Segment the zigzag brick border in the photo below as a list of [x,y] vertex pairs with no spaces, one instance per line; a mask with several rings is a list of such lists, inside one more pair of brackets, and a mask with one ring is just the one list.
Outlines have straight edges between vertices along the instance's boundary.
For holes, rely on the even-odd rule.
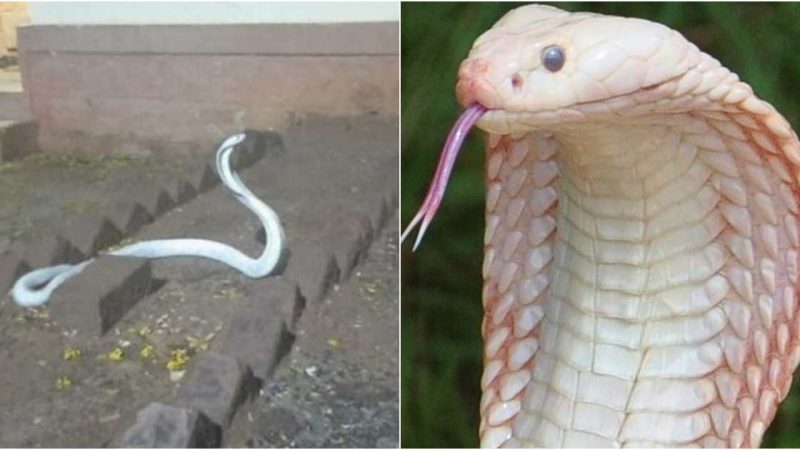
[[[0,292],[7,293],[15,281],[22,275],[33,268],[65,263],[74,263],[96,255],[100,252],[118,243],[158,217],[208,191],[220,182],[212,163],[210,161],[188,179],[179,179],[164,187],[150,189],[138,198],[120,200],[101,212],[95,212],[78,217],[59,235],[47,236],[32,243],[19,253],[10,251],[0,255]],[[234,153],[231,166],[238,171],[250,166],[260,159],[269,151],[283,152],[283,141],[279,134],[272,132],[258,132],[248,131],[243,149]]]
[[[261,385],[267,380],[290,349],[295,337],[295,326],[306,305],[313,307],[323,299],[332,285],[345,280],[365,258],[372,243],[378,239],[396,210],[398,201],[398,191],[394,188],[385,194],[380,194],[368,205],[367,210],[353,216],[349,222],[335,230],[336,239],[327,239],[325,244],[306,244],[299,249],[293,249],[284,275],[256,281],[248,294],[256,298],[256,307],[239,313],[227,324],[228,334],[220,350],[207,352],[195,361],[175,397],[167,404],[155,402],[140,410],[133,425],[126,430],[121,442],[122,447],[134,447],[145,441],[151,446],[175,445],[179,443],[187,446],[210,434],[220,433],[217,446],[222,444],[224,435],[239,408],[256,395]],[[193,414],[208,419],[168,430],[159,429],[162,441],[152,440],[158,426],[151,412],[163,410],[182,417]],[[350,267],[346,273],[339,270],[342,263]],[[301,262],[293,265],[292,258],[302,258]]]
[[[306,306],[313,307],[321,302],[335,284],[345,281],[364,260],[372,243],[379,237],[398,207],[398,193],[395,186],[387,192],[373,194],[367,203],[342,215],[341,220],[331,220],[320,241],[291,243],[288,263],[282,275],[254,281],[248,292],[256,306],[233,317],[227,327],[228,333],[220,349],[205,353],[195,360],[171,404],[155,402],[140,410],[134,423],[119,440],[122,446],[194,446],[221,445],[222,437],[239,408],[255,395],[291,348],[295,338],[295,326]],[[46,237],[32,244],[20,255],[9,253],[0,254],[0,289],[7,292],[19,276],[33,268],[82,260],[118,243],[167,212],[210,190],[220,182],[210,161],[190,178],[177,180],[165,187],[151,189],[139,198],[121,200],[101,213],[88,214],[74,221],[61,235]],[[109,329],[148,292],[150,281],[149,265],[123,258],[104,257],[115,260],[127,260],[104,265],[113,273],[100,291],[76,282],[71,291],[84,299],[90,322],[79,327],[100,335]],[[281,136],[272,132],[250,132],[243,151],[236,152],[231,166],[238,171],[254,164],[269,151],[283,151],[284,146]],[[108,297],[125,296],[124,307],[109,309]],[[75,306],[75,300],[58,302]],[[258,240],[264,241],[262,229]]]

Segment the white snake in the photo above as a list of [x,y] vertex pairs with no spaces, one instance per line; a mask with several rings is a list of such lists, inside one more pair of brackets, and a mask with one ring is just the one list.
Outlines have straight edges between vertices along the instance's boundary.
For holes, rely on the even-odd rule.
[[788,122],[719,62],[666,26],[643,20],[564,11],[546,6],[524,6],[510,12],[478,39],[460,68],[456,94],[466,110],[448,140],[425,202],[403,237],[419,222],[423,233],[439,205],[461,140],[473,123],[487,133],[487,189],[483,302],[484,368],[482,388],[480,436],[482,447],[549,447],[758,446],[781,401],[790,390],[792,374],[800,361],[800,315],[797,310],[800,238],[798,202],[800,143]]
[[[253,259],[234,248],[218,242],[201,239],[174,239],[146,241],[132,244],[110,252],[110,255],[148,258],[152,259],[177,256],[201,257],[217,261],[227,265],[252,278],[258,278],[266,276],[274,270],[280,260],[285,238],[282,226],[276,213],[252,193],[230,167],[230,157],[236,146],[245,139],[245,135],[240,133],[232,136],[225,140],[218,149],[216,157],[216,166],[221,180],[239,202],[249,209],[259,218],[267,236],[266,245],[260,257]],[[93,262],[93,258],[75,265],[65,264],[38,269],[23,276],[14,285],[11,292],[14,301],[21,306],[34,307],[46,303],[55,289],[67,280],[79,274],[85,267]]]

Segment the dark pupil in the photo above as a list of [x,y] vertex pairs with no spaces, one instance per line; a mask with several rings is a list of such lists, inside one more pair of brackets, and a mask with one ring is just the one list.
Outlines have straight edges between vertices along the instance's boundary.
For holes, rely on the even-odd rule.
[[563,50],[559,47],[554,45],[553,46],[549,46],[544,49],[542,55],[542,60],[543,64],[548,70],[552,72],[556,72],[560,70],[563,66],[565,62],[565,58]]

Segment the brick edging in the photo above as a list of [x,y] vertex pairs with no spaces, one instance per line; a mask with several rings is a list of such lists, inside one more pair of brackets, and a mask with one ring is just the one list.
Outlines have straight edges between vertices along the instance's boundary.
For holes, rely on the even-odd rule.
[[[54,235],[45,236],[18,251],[10,251],[0,254],[0,292],[7,293],[17,279],[32,269],[59,264],[78,262],[96,255],[135,233],[143,226],[153,222],[164,214],[206,192],[220,183],[212,160],[197,170],[187,179],[178,179],[166,186],[150,188],[136,198],[126,198],[108,206],[103,211],[84,214],[75,219],[62,231]],[[281,136],[277,133],[248,131],[248,137],[242,147],[233,154],[232,163],[233,170],[240,171],[252,165],[270,151],[283,152],[283,142]]]
[[[290,259],[285,272],[280,276],[255,281],[249,292],[254,302],[232,318],[226,327],[228,333],[221,349],[205,353],[193,363],[175,397],[167,405],[155,401],[139,411],[134,424],[126,430],[122,439],[122,447],[144,441],[155,434],[158,423],[151,418],[150,410],[164,410],[181,417],[194,414],[211,420],[202,427],[196,426],[190,430],[196,434],[219,432],[218,446],[222,444],[224,435],[239,409],[257,394],[259,389],[270,377],[284,356],[289,353],[295,337],[295,325],[306,306],[314,307],[327,295],[329,287],[346,279],[353,269],[363,262],[372,243],[378,239],[391,218],[396,214],[398,194],[395,187],[387,193],[377,196],[367,211],[355,215],[345,235],[336,235],[340,243],[307,243],[301,253],[292,252],[294,256],[303,255],[303,267],[312,260],[318,263],[309,271],[294,270]],[[161,432],[166,443],[189,446],[191,439],[186,438],[188,425]],[[339,273],[338,259],[353,263],[346,275]],[[327,259],[314,257],[328,254]]]

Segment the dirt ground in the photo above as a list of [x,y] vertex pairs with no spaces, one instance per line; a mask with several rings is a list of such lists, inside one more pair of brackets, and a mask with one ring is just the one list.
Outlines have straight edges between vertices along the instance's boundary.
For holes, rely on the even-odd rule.
[[398,447],[398,330],[387,326],[398,318],[398,231],[396,217],[392,217],[380,240],[373,244],[368,258],[349,281],[338,287],[319,307],[309,310],[300,318],[298,337],[292,351],[273,377],[263,387],[258,398],[239,413],[224,446],[257,448],[268,447]]
[[[181,374],[192,370],[192,358],[205,351],[218,349],[229,319],[247,303],[251,280],[222,265],[189,257],[154,261],[155,288],[103,337],[62,325],[47,307],[29,311],[13,304],[8,296],[0,298],[0,447],[102,447],[119,445],[120,436],[134,422],[137,411],[152,402],[172,399],[181,382]],[[367,259],[320,304],[308,306],[300,320],[295,345],[257,397],[238,411],[230,428],[224,432],[224,446],[304,446],[353,447],[396,446],[398,441],[398,341],[397,214],[392,210],[389,223],[372,245]],[[397,178],[386,179],[377,168],[393,158],[396,172],[397,123],[361,119],[303,123],[287,133],[284,159],[265,158],[241,174],[246,184],[279,212],[291,242],[313,234],[310,230],[325,229],[324,212],[356,207],[366,193],[390,189]],[[159,156],[137,154],[123,157],[88,159],[42,156],[0,167],[0,250],[21,248],[37,236],[49,233],[85,210],[99,209],[147,184],[169,183],[207,162],[196,156],[166,160]],[[192,236],[223,241],[252,255],[261,249],[256,240],[257,221],[219,186],[144,226],[131,240]],[[175,361],[174,350],[185,351],[189,361],[182,370],[169,371],[165,365]],[[292,194],[292,181],[308,189]],[[327,181],[323,171],[342,175]],[[330,198],[341,198],[342,203],[331,205]],[[333,197],[322,194],[330,189],[336,192]]]

